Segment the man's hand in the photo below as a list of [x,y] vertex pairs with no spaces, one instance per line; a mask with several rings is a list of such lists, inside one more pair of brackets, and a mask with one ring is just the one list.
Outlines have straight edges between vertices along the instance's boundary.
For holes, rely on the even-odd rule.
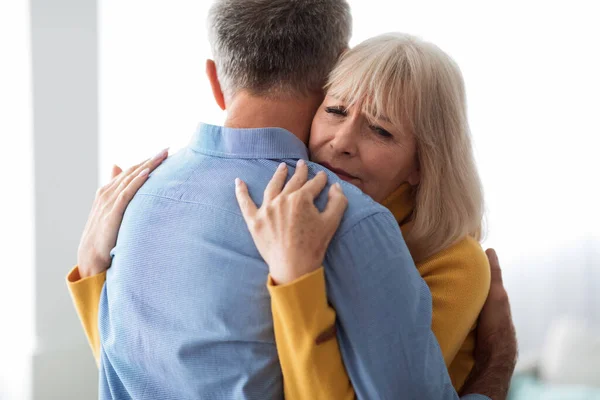
[[78,253],[78,265],[80,277],[84,278],[98,274],[108,269],[111,263],[110,252],[116,243],[117,236],[125,209],[137,191],[147,179],[149,174],[168,157],[168,150],[164,149],[153,158],[132,167],[124,172],[117,166],[113,166],[112,180],[97,191],[91,211],[79,244]]
[[491,282],[490,291],[479,318],[477,332],[477,340],[475,352],[475,365],[463,389],[462,394],[478,393],[489,397],[493,400],[504,400],[507,396],[511,378],[515,368],[518,350],[515,330],[512,319],[508,295],[503,285],[502,274],[496,252],[489,248],[486,252],[490,263],[491,271]]

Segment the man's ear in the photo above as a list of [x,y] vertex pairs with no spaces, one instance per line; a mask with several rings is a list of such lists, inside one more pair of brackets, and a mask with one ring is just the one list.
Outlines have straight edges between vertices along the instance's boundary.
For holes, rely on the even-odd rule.
[[212,90],[214,98],[218,106],[223,110],[227,109],[226,108],[224,97],[219,80],[218,79],[216,65],[214,61],[215,60],[207,59],[206,64],[206,73],[210,83]]

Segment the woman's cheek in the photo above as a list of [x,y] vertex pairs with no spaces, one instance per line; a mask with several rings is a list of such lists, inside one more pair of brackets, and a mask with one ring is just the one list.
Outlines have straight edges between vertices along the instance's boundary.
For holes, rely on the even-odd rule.
[[317,127],[317,128],[311,131],[311,133],[309,141],[309,147],[312,153],[313,152],[318,151],[322,146],[326,144],[327,140],[327,137],[324,130],[323,131],[322,127]]

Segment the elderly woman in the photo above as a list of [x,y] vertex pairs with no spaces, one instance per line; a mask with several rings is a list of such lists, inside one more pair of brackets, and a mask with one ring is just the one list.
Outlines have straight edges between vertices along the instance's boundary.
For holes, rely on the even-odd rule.
[[[488,259],[479,244],[483,211],[482,190],[472,154],[466,111],[464,87],[460,71],[454,62],[436,46],[404,34],[386,34],[369,39],[345,53],[331,75],[327,87],[327,95],[313,120],[309,145],[312,161],[323,165],[339,178],[353,185],[344,185],[344,190],[360,190],[388,208],[397,221],[420,274],[431,289],[433,305],[432,329],[439,343],[454,386],[459,391],[472,368],[477,318],[487,296],[490,280]],[[350,398],[354,396],[333,332],[335,312],[326,302],[326,272],[322,267],[327,246],[333,234],[331,229],[315,230],[310,217],[316,210],[312,200],[290,213],[289,207],[298,207],[290,201],[276,201],[294,195],[294,190],[283,190],[288,168],[282,167],[276,172],[270,185],[276,191],[274,200],[255,209],[244,183],[238,180],[236,194],[258,249],[269,265],[271,275],[268,284],[272,297],[276,341],[282,367],[287,398]],[[95,354],[99,346],[96,317],[98,300],[104,277],[100,275],[82,282],[77,268],[69,276],[70,286],[87,334]],[[112,190],[109,200],[120,198],[124,205],[142,184],[150,169],[155,168],[165,157],[164,153],[156,159],[117,176],[107,190]],[[87,230],[101,231],[107,245],[101,249],[106,259],[115,240],[124,206],[120,205],[112,212],[109,225],[102,226],[93,210]],[[290,248],[285,240],[301,231],[309,232],[324,244],[317,249],[298,246]],[[307,182],[310,166],[300,162],[295,173],[295,184]],[[85,261],[89,246],[82,246],[79,259]],[[319,262],[308,263],[299,254],[309,254]],[[324,188],[326,177],[321,173],[315,178]],[[267,208],[278,212],[259,212]]]
[[[327,167],[341,179],[353,184],[391,211],[398,222],[417,268],[431,290],[433,305],[432,329],[439,343],[455,388],[460,390],[472,368],[477,317],[486,298],[490,281],[488,259],[479,244],[483,210],[482,190],[473,158],[467,120],[464,87],[459,69],[449,56],[433,45],[404,34],[386,34],[367,40],[346,53],[330,76],[326,98],[314,117],[309,145],[312,161]],[[334,323],[334,314],[326,312],[327,302],[315,302],[315,298],[326,298],[323,270],[299,265],[292,259],[293,255],[311,253],[311,248],[291,250],[283,240],[313,223],[304,216],[315,206],[305,202],[306,209],[293,212],[278,209],[292,206],[292,201],[274,201],[262,207],[276,208],[274,212],[260,214],[261,224],[249,223],[257,247],[267,262],[274,258],[269,254],[286,250],[284,272],[279,265],[269,265],[272,278],[269,283],[276,320],[275,330],[287,393],[300,394],[313,384],[312,376],[336,376],[347,383],[347,378],[327,369],[333,364],[316,360],[334,360],[340,358],[337,346],[315,347],[310,351],[335,353],[315,355],[315,362],[306,366],[300,360],[310,363],[311,357],[297,356],[297,345],[307,342],[301,335],[316,337]],[[242,184],[238,197],[242,205],[249,200]],[[269,232],[270,227],[284,227],[278,232]],[[323,232],[323,240],[329,241],[332,237]]]

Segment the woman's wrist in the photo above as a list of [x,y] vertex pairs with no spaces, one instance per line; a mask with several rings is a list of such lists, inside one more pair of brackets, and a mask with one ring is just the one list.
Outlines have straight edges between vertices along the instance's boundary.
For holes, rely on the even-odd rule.
[[322,263],[316,264],[312,263],[307,266],[307,264],[296,264],[292,266],[278,266],[282,268],[270,268],[270,273],[272,280],[275,285],[282,285],[290,283],[307,275],[312,273],[317,270],[321,267]]
[[107,262],[97,257],[78,257],[78,267],[80,278],[83,279],[99,274],[107,270],[110,265],[110,263],[107,264]]
[[96,266],[82,265],[78,265],[79,273],[81,279],[84,279],[89,277],[94,276],[104,271],[103,269]]

